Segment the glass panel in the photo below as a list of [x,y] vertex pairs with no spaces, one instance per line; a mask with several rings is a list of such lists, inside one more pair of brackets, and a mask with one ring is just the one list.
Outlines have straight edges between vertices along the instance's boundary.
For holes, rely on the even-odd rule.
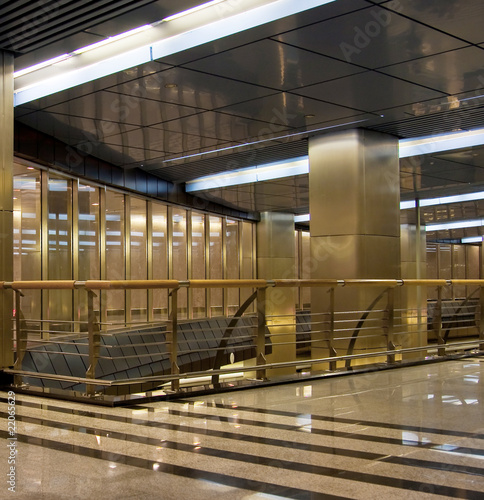
[[[107,190],[106,194],[106,278],[109,280],[124,280],[126,275],[125,272],[125,230],[124,207],[124,195],[120,193]],[[124,290],[111,290],[106,293],[107,318],[109,322],[122,323],[125,321],[125,294]]]
[[[72,246],[71,242],[72,222],[72,190],[71,181],[51,174],[48,180],[48,219],[47,223],[48,235],[48,280],[67,280],[72,279]],[[53,319],[49,326],[50,331],[71,331],[71,325],[57,321],[67,321],[72,320],[72,291],[62,290],[51,290],[46,292],[47,298],[47,319]]]
[[[78,256],[78,279],[82,281],[93,279],[100,279],[100,254],[99,213],[99,189],[91,186],[80,184],[78,190],[78,209],[79,213],[78,220],[78,239],[79,243]],[[79,297],[80,321],[87,321],[87,304],[85,291],[79,291]],[[96,294],[94,301],[94,307],[99,312],[99,294]]]
[[[187,257],[186,218],[186,210],[174,206],[172,209],[172,278],[178,280],[188,280]],[[187,289],[183,288],[178,291],[178,311],[179,317],[187,317]]]
[[[254,260],[253,249],[253,224],[248,222],[242,222],[242,236],[241,240],[242,248],[241,247],[242,255],[242,267],[240,273],[241,279],[253,279],[253,264]],[[240,290],[240,302],[243,303],[253,293],[254,289],[244,288]],[[255,312],[255,303],[253,303],[246,312]]]
[[[205,216],[201,214],[192,213],[192,230],[191,237],[192,241],[191,258],[191,270],[190,279],[205,279]],[[191,303],[193,318],[206,317],[206,289],[191,289],[192,305]]]
[[[452,278],[455,279],[465,279],[466,275],[465,250],[465,245],[452,245],[453,255]],[[458,286],[453,286],[454,298],[466,298],[466,287]]]
[[[153,279],[158,280],[163,280],[168,279],[167,248],[167,207],[161,204],[153,203],[152,208],[152,231],[153,253]],[[159,320],[168,318],[168,290],[159,289],[161,290],[153,290],[153,318]]]
[[[42,280],[41,245],[41,191],[40,186],[41,180],[40,171],[14,163],[14,192],[13,205],[14,209],[13,220],[13,250],[14,280]],[[38,320],[34,323],[28,323],[33,328],[40,329],[40,321],[42,313],[41,304],[41,290],[24,290],[21,299],[21,308],[24,318]]]
[[[427,279],[439,279],[438,264],[438,244],[427,244],[426,259],[426,275]],[[427,287],[427,298],[430,300],[437,300],[437,291],[435,287]]]
[[[222,221],[220,217],[210,216],[209,255],[209,279],[222,279]],[[223,315],[223,296],[222,289],[210,289],[210,305],[209,312],[210,316]]]
[[[236,221],[227,219],[226,226],[226,279],[239,279],[239,261],[238,228],[238,222]],[[227,288],[227,299],[228,303],[227,310],[228,314],[232,315],[236,313],[239,307],[239,288]]]
[[[130,279],[137,280],[147,280],[147,231],[146,208],[146,201],[135,198],[131,198],[130,203],[130,225],[131,247],[130,261],[131,273]],[[131,313],[133,322],[147,321],[147,290],[131,290]]]
[[[301,279],[311,279],[311,268],[310,245],[310,233],[306,231],[302,231],[302,239],[301,258],[302,256],[301,265]],[[301,296],[302,306],[305,310],[310,307],[310,289],[306,287],[307,288],[301,288]]]
[[[440,265],[439,268],[439,279],[451,279],[452,275],[451,245],[440,245],[439,252]],[[452,292],[451,287],[442,287],[442,299],[452,299]]]

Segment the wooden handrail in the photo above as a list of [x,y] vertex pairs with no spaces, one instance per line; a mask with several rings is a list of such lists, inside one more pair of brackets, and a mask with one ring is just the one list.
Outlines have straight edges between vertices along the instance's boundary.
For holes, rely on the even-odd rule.
[[65,280],[38,280],[6,282],[0,280],[0,289],[12,289],[16,290],[31,289],[44,289],[48,290],[61,289],[67,290],[80,289],[93,290],[124,289],[173,289],[181,287],[196,288],[252,288],[275,287],[365,287],[432,286],[440,287],[455,286],[484,286],[484,280],[478,279],[457,279],[453,280],[437,279],[316,279],[276,279],[272,280],[260,279],[232,279],[228,280],[220,279],[211,279],[203,280],[89,280],[85,281]]

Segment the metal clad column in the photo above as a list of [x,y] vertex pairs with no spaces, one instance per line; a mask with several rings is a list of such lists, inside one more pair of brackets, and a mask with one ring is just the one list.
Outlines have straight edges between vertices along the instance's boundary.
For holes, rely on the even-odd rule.
[[[309,158],[310,168],[309,179],[311,251],[311,264],[312,278],[335,279],[394,279],[400,277],[400,210],[398,140],[394,137],[379,133],[360,129],[313,137],[309,141]],[[335,311],[364,311],[381,291],[377,288],[336,289],[335,294]],[[312,289],[311,302],[312,313],[323,313],[327,311],[329,296],[326,290]],[[371,348],[385,347],[384,337],[357,340],[355,353]],[[312,357],[326,357],[328,353],[326,342],[313,342]],[[336,346],[338,355],[346,354],[347,342],[343,341]],[[324,333],[313,333],[313,340],[324,340]]]
[[[257,226],[257,252],[258,278],[267,279],[287,279],[294,278],[296,270],[295,261],[294,216],[290,214],[270,212],[265,212],[261,214],[261,219]],[[266,292],[266,313],[267,323],[270,328],[272,347],[272,355],[267,356],[267,362],[277,362],[292,361],[296,360],[295,331],[295,288],[268,288]],[[294,372],[294,368],[268,371],[268,376],[275,375],[281,375]]]
[[[417,347],[427,345],[427,287],[405,287],[401,289],[402,325],[404,330],[400,336],[400,342],[403,348]],[[406,224],[401,226],[401,279],[426,279],[426,237],[425,230],[418,225]],[[425,357],[425,351],[403,354],[403,359],[421,359]]]
[[[0,181],[0,281],[13,281],[13,93],[14,89],[13,84],[14,59],[12,54],[0,51]],[[13,366],[12,313],[13,307],[12,290],[0,290],[0,337],[1,341],[0,350],[1,368]]]

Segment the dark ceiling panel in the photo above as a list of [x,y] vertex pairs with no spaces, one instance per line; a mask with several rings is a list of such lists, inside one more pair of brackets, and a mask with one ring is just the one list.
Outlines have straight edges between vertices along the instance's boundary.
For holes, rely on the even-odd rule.
[[[437,29],[475,44],[484,42],[484,32],[482,28],[482,23],[484,16],[484,3],[480,0],[451,1],[445,0],[401,0],[394,4],[399,11],[406,16],[432,26]],[[392,1],[385,6],[392,8]]]
[[62,115],[71,115],[95,119],[102,116],[104,120],[126,125],[149,126],[171,120],[177,119],[200,112],[199,109],[186,106],[182,106],[155,100],[104,91],[100,91],[50,107],[43,109],[50,113]]
[[306,127],[310,118],[314,124],[314,118],[319,123],[327,122],[343,118],[354,117],[362,113],[360,110],[328,103],[305,97],[287,93],[280,93],[247,102],[224,107],[219,110],[221,111],[248,118],[251,117],[267,123],[261,130],[260,134],[272,131],[272,135],[278,132],[281,126],[291,127],[295,128]]
[[483,71],[484,65],[484,49],[473,47],[469,47],[408,62],[380,69],[384,73],[404,79],[451,95],[476,90],[484,87]]
[[369,71],[351,76],[303,88],[295,91],[299,94],[355,109],[367,112],[378,112],[385,109],[439,97],[443,94],[412,83],[394,78],[373,71]]
[[277,40],[322,54],[373,69],[382,66],[398,63],[464,46],[464,42],[410,20],[391,11],[378,7],[373,7],[314,25],[277,36]]
[[247,84],[224,78],[218,78],[214,76],[182,68],[172,68],[157,74],[148,76],[112,87],[108,90],[122,94],[137,96],[141,95],[145,98],[187,106],[202,108],[206,110],[210,110],[264,96],[275,92],[263,87]]
[[189,68],[272,88],[279,90],[287,90],[301,87],[364,71],[359,67],[270,40],[266,39],[202,59],[185,66]]

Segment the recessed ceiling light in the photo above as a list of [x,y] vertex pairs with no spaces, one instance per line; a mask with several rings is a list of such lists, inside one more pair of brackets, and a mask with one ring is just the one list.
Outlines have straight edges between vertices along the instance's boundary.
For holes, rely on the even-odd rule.
[[168,89],[171,88],[177,88],[178,85],[174,83],[168,83],[163,86]]
[[313,114],[307,114],[303,117],[308,118],[313,118],[317,115]]

